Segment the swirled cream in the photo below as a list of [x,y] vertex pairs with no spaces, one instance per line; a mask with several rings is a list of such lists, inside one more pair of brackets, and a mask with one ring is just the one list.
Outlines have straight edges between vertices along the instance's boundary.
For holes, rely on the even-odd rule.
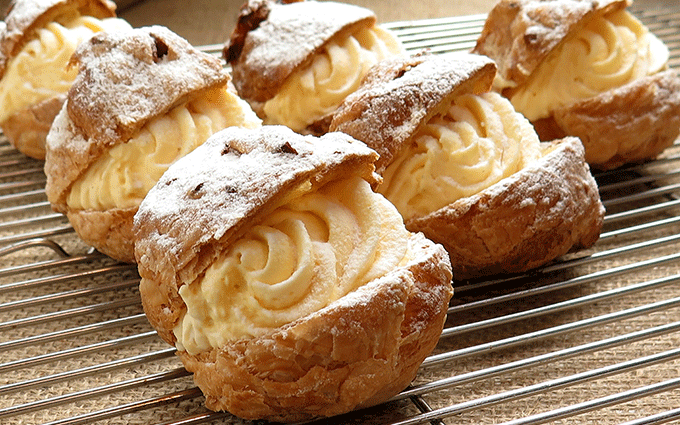
[[126,208],[137,207],[153,185],[157,182],[170,165],[206,141],[213,133],[230,126],[255,128],[261,125],[261,121],[250,108],[248,104],[226,88],[215,88],[198,98],[176,107],[165,114],[150,121],[129,141],[115,146],[107,151],[91,165],[85,173],[73,184],[66,203],[71,209],[102,210],[113,208]]
[[66,66],[77,46],[97,32],[130,29],[130,25],[124,20],[117,18],[98,19],[90,16],[81,16],[74,12],[58,19],[37,30],[34,38],[27,43],[17,55],[10,60],[0,83],[0,122],[4,121],[10,116],[33,105],[67,92],[76,76],[77,69]]
[[434,117],[414,136],[412,145],[398,156],[387,168],[383,174],[384,180],[377,190],[394,204],[406,220],[415,216],[423,216],[444,207],[461,198],[475,194],[520,170],[527,164],[540,156],[539,139],[530,123],[514,109],[509,101],[496,93],[491,92],[480,95],[467,94],[457,97],[447,111]]
[[255,337],[317,311],[365,284],[384,275],[407,260],[407,246],[409,235],[398,212],[385,198],[374,192],[365,180],[356,177],[330,183],[318,191],[304,194],[279,207],[261,223],[253,227],[207,270],[201,280],[181,287],[179,293],[188,308],[174,330],[178,348],[192,354],[219,347],[232,340]]
[[379,27],[373,27],[368,29],[363,29],[345,39],[329,42],[314,58],[311,64],[288,77],[275,97],[265,102],[263,108],[265,115],[265,124],[281,124],[299,132],[336,109],[347,95],[355,91],[369,68],[382,59],[404,53],[398,39],[391,33]]
[[594,96],[664,69],[669,58],[668,48],[629,12],[622,10],[594,19],[573,37],[567,40],[541,64],[529,78],[525,84],[510,92],[510,98],[516,110],[522,113],[531,121],[547,117],[558,107],[582,99]]

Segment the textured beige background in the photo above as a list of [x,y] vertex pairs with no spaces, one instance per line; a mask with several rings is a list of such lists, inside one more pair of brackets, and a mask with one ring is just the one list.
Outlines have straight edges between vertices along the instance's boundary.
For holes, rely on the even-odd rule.
[[[222,43],[230,34],[234,24],[234,20],[243,1],[239,0],[171,0],[147,0],[139,1],[131,7],[122,7],[121,16],[127,19],[134,26],[157,24],[165,25],[194,44],[205,44]],[[413,20],[483,13],[487,13],[497,0],[348,0],[346,2],[370,8],[376,13],[380,22]],[[638,0],[634,3],[638,6],[652,7],[666,4],[669,5],[676,4],[677,0]]]
[[[196,45],[222,43],[230,34],[234,24],[234,20],[243,1],[239,0],[118,0],[119,14],[126,19],[134,26],[141,26],[157,24],[164,25]],[[427,1],[415,0],[347,0],[346,2],[363,6],[374,10],[381,22],[412,20],[485,13],[495,4],[497,0],[431,0]],[[635,0],[635,6],[654,7],[676,4],[677,0]],[[10,0],[0,0],[0,10],[4,13]]]
[[[129,20],[133,27],[154,24],[163,24],[184,37],[194,44],[209,44],[224,42],[231,32],[239,9],[243,2],[239,0],[192,0],[190,11],[185,8],[186,2],[175,0],[146,0],[120,12],[121,16]],[[466,14],[485,13],[491,8],[496,0],[468,0],[464,1],[448,0],[419,1],[399,0],[350,0],[346,2],[373,9],[381,22],[422,19]]]

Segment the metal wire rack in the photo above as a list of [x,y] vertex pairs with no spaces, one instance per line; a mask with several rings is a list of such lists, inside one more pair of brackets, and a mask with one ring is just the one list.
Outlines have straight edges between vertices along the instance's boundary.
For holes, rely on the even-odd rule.
[[[530,274],[491,280],[457,283],[445,328],[435,352],[427,358],[412,386],[384,405],[324,421],[335,423],[411,424],[470,423],[539,424],[544,423],[657,424],[680,420],[680,239],[680,147],[676,144],[657,161],[596,175],[607,211],[605,229],[594,248],[572,254]],[[98,422],[137,424],[243,423],[229,414],[211,412],[202,407],[203,398],[170,347],[164,344],[146,322],[138,297],[136,267],[117,263],[80,243],[64,216],[52,212],[45,198],[42,163],[22,157],[2,138],[0,142],[0,424],[82,424]],[[389,24],[411,52],[426,48],[436,52],[467,50],[474,44],[485,16],[473,16]],[[670,47],[672,68],[680,66],[680,6],[669,9],[635,10],[635,14]],[[217,52],[220,46],[205,46],[206,51]]]

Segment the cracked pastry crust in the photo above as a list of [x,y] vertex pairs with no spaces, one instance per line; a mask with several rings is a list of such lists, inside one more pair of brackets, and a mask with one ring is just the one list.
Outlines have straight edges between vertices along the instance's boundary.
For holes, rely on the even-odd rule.
[[680,79],[674,71],[667,71],[668,49],[625,9],[632,3],[628,0],[604,0],[595,2],[582,0],[501,0],[491,11],[473,52],[489,56],[497,63],[499,70],[494,87],[512,101],[518,111],[524,114],[535,126],[541,140],[550,140],[568,135],[579,137],[585,145],[586,161],[596,169],[612,169],[627,163],[641,162],[654,158],[674,142],[680,132],[680,97],[677,93]]
[[[56,31],[60,33],[54,35],[55,39],[62,37],[69,38],[60,31],[69,32],[70,17],[89,17],[98,19],[88,22],[91,31],[97,31],[100,24],[102,28],[124,27],[124,22],[109,23],[110,19],[115,17],[115,3],[105,0],[52,0],[46,1],[24,0],[13,0],[10,5],[0,33],[0,80],[6,76],[6,72],[16,58],[21,55],[23,49],[32,42],[37,44],[41,31]],[[36,95],[38,101],[14,109],[13,103],[3,105],[3,109],[10,109],[7,116],[0,120],[0,126],[10,142],[18,150],[28,156],[38,159],[45,159],[45,138],[54,119],[66,97],[66,93],[57,88],[52,94],[46,97]],[[75,44],[68,48],[70,41],[64,41],[67,52],[58,54],[67,60],[75,48]],[[50,25],[60,25],[59,29],[46,29]],[[16,83],[5,82],[15,87]],[[10,95],[2,94],[3,99]],[[14,90],[11,86],[5,90]],[[46,84],[46,92],[50,92]],[[38,56],[39,52],[31,54]],[[57,78],[52,74],[51,79]]]
[[[220,129],[213,115],[202,116],[196,105],[202,101],[218,105],[231,99],[237,105],[219,116],[225,121],[232,119],[238,124],[257,126],[259,122],[247,105],[228,89],[229,78],[218,59],[195,49],[185,40],[163,27],[154,26],[125,31],[97,34],[87,42],[82,44],[73,56],[71,66],[78,66],[78,74],[47,138],[47,152],[45,166],[47,178],[46,192],[53,209],[66,214],[80,238],[106,254],[121,261],[134,262],[132,220],[143,193],[138,193],[147,183],[148,176],[168,167],[180,155],[195,147],[186,144],[203,142],[207,136]],[[86,189],[108,183],[110,187],[103,186],[88,196],[73,196],[74,188]],[[132,201],[119,203],[117,190],[129,190]],[[233,112],[233,117],[224,116]],[[138,161],[147,161],[137,166]]]
[[368,68],[384,57],[403,54],[403,48],[392,34],[376,25],[376,17],[372,11],[358,6],[330,1],[298,0],[278,2],[270,0],[248,0],[243,6],[235,29],[223,52],[225,59],[232,66],[234,83],[240,96],[247,100],[266,124],[286,125],[297,132],[320,135],[327,131],[332,112],[347,94],[356,88]]
[[10,142],[17,150],[25,155],[35,159],[41,160],[45,158],[45,139],[55,118],[62,106],[66,98],[66,93],[41,102],[11,115],[4,121],[0,123],[0,127]]
[[330,127],[330,131],[341,131],[365,142],[381,156],[376,163],[376,172],[381,173],[408,144],[414,133],[432,117],[446,108],[456,96],[462,93],[470,93],[479,94],[487,91],[492,83],[496,67],[492,61],[485,57],[477,55],[458,55],[454,54],[435,56],[426,54],[401,59],[385,60],[378,64],[366,75],[360,88],[343,102],[334,115]]
[[455,279],[464,279],[492,274],[522,272],[546,263],[572,249],[591,246],[598,238],[603,222],[604,211],[595,182],[585,161],[582,143],[575,137],[542,144],[528,121],[514,110],[508,101],[490,90],[496,68],[489,58],[472,54],[426,55],[385,61],[367,76],[362,87],[347,99],[333,118],[330,130],[346,132],[377,150],[384,162],[377,166],[385,180],[378,190],[397,206],[409,230],[423,233],[432,240],[445,246],[451,256]]
[[[334,415],[383,402],[410,384],[420,364],[438,342],[452,293],[450,264],[445,249],[422,236],[406,231],[396,209],[369,187],[379,181],[372,165],[378,155],[361,143],[341,133],[330,133],[321,137],[301,136],[282,126],[264,126],[258,130],[227,129],[215,134],[203,145],[174,164],[150,192],[135,217],[136,253],[141,280],[140,289],[145,313],[162,338],[178,348],[178,354],[205,395],[207,408],[228,411],[243,418],[291,422]],[[283,234],[309,234],[313,241],[311,246],[293,241],[293,269],[280,276],[291,260],[281,261],[277,252],[289,244]],[[246,272],[223,274],[215,285],[210,277],[225,262],[236,257]],[[265,258],[276,255],[276,267],[259,266],[251,268],[269,239],[277,240],[265,248]],[[188,339],[179,329],[193,317],[199,323],[187,331],[209,337],[204,341]],[[337,226],[354,228],[353,237],[338,237]],[[255,315],[247,316],[250,298],[257,298]],[[372,208],[358,208],[347,216],[355,203],[371,202]],[[342,290],[353,270],[362,270],[348,287]],[[278,323],[268,321],[286,312],[295,313]],[[311,249],[314,267],[304,267]],[[225,334],[210,334],[217,323]],[[355,260],[340,261],[345,253]],[[383,235],[376,240],[373,229]],[[364,223],[354,227],[355,218]],[[351,187],[365,187],[358,193]],[[240,312],[234,320],[231,310]],[[367,243],[372,253],[363,250]]]
[[519,273],[542,265],[572,250],[590,247],[598,240],[603,223],[604,210],[595,183],[585,162],[583,146],[575,136],[544,143],[542,147],[546,152],[541,158],[514,174],[474,195],[460,199],[426,216],[413,218],[407,222],[407,227],[413,231],[421,231],[427,235],[442,235],[432,239],[445,245],[454,264],[456,278],[466,278],[505,273]]
[[538,130],[549,138],[563,137],[567,134],[579,137],[585,148],[587,162],[600,169],[612,169],[628,163],[639,162],[655,158],[675,141],[680,131],[680,80],[675,71],[669,70],[644,77],[617,89],[610,90],[594,97],[586,99],[555,109],[552,118],[535,124]]

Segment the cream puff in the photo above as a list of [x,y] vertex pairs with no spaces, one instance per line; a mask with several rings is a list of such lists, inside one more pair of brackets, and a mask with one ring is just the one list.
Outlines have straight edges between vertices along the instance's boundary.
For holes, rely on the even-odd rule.
[[74,79],[77,71],[66,66],[77,46],[97,32],[106,31],[126,30],[131,28],[127,22],[115,16],[115,3],[105,0],[13,0],[0,32],[0,126],[10,142],[20,152],[37,159],[45,159],[45,139],[54,118],[59,111],[66,97],[66,93]]
[[362,78],[370,67],[385,57],[405,54],[401,44],[392,33],[376,24],[376,16],[372,11],[357,6],[329,1],[284,1],[250,0],[242,7],[236,28],[224,49],[224,57],[233,69],[234,83],[241,97],[247,100],[265,123],[285,125],[297,132],[320,135],[327,131],[332,113],[347,95],[357,88]]
[[78,48],[69,66],[77,67],[78,72],[67,98],[48,135],[45,168],[47,179],[46,192],[53,209],[66,214],[79,236],[98,250],[118,260],[134,262],[132,219],[143,197],[172,163],[202,143],[215,132],[229,126],[259,127],[261,122],[247,104],[237,96],[219,59],[194,48],[185,40],[164,27],[155,26],[108,33],[98,33]]
[[492,60],[483,56],[465,53],[438,55],[423,54],[412,58],[385,60],[371,70],[358,90],[347,98],[333,118],[330,130],[344,132],[374,148],[381,156],[377,166],[385,181],[376,189],[395,205],[402,215],[409,230],[423,233],[432,240],[445,246],[450,255],[455,279],[526,271],[546,263],[573,249],[591,246],[598,238],[603,222],[604,211],[595,182],[585,161],[582,143],[573,137],[542,144],[528,120],[516,111],[508,100],[490,89],[497,69]]
[[255,130],[232,128],[216,133],[204,144],[172,165],[143,201],[134,219],[135,249],[141,281],[140,290],[145,313],[162,338],[176,347],[183,363],[205,395],[207,408],[226,411],[243,418],[290,422],[330,416],[383,402],[405,388],[415,376],[421,363],[438,342],[452,292],[450,263],[445,250],[421,235],[407,231],[396,208],[372,188],[380,179],[373,171],[377,153],[342,133],[330,133],[321,137],[300,135],[283,126],[264,126]]
[[680,79],[675,71],[668,69],[669,49],[626,9],[630,0],[591,1],[587,0],[501,0],[490,12],[473,52],[489,56],[497,63],[499,70],[494,84],[495,88],[510,100],[516,109],[530,120],[543,140],[572,135],[580,138],[585,147],[586,159],[594,168],[609,169],[654,158],[674,142],[680,132]]

